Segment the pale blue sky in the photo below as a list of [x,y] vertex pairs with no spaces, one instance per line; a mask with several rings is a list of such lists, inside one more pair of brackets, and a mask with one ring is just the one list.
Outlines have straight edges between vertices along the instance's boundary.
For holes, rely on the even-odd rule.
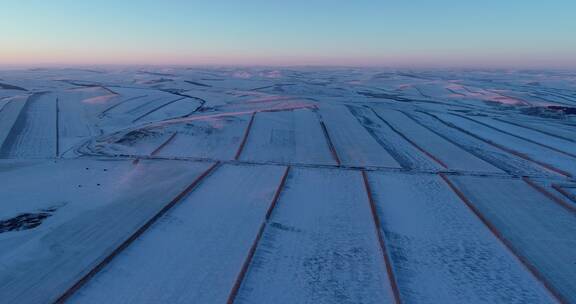
[[5,0],[0,3],[0,64],[41,63],[72,63],[229,64],[332,64],[355,65],[500,65],[576,67],[576,1],[560,0],[483,0],[427,0],[354,0],[227,1],[141,0]]

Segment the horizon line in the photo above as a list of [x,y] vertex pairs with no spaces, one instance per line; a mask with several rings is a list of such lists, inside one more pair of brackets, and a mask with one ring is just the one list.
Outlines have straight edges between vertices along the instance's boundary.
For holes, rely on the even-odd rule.
[[24,69],[61,68],[72,68],[95,67],[108,68],[112,67],[117,68],[143,68],[147,67],[156,68],[257,68],[356,68],[367,69],[371,68],[378,69],[428,69],[432,70],[441,69],[461,69],[465,70],[469,69],[480,70],[544,70],[567,71],[576,71],[576,64],[561,65],[533,65],[511,64],[416,64],[385,64],[381,63],[367,64],[337,64],[315,63],[287,64],[278,63],[274,64],[226,63],[68,63],[52,62],[48,63],[44,62],[32,63],[0,63],[0,68]]

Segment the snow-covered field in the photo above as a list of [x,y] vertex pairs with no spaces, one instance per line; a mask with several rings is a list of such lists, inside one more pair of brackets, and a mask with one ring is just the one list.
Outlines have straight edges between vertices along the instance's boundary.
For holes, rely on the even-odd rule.
[[555,71],[408,70],[336,68],[106,68],[0,70],[0,303],[459,303],[576,303],[576,73]]

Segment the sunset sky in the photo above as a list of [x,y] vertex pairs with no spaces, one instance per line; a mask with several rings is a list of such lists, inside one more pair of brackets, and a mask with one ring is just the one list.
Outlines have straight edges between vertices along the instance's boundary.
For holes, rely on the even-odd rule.
[[118,0],[81,1],[75,0],[5,0],[0,5],[0,65],[69,64],[176,64],[303,65],[436,66],[490,66],[576,68],[576,0],[529,1],[511,0],[460,1],[452,0],[411,0],[403,1],[380,0],[330,1],[324,0],[248,1]]

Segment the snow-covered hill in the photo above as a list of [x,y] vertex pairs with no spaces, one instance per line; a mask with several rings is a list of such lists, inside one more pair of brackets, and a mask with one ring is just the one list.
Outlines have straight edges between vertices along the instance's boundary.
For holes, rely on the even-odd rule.
[[0,70],[0,303],[576,303],[576,72],[559,71],[408,70],[344,68],[143,68]]

